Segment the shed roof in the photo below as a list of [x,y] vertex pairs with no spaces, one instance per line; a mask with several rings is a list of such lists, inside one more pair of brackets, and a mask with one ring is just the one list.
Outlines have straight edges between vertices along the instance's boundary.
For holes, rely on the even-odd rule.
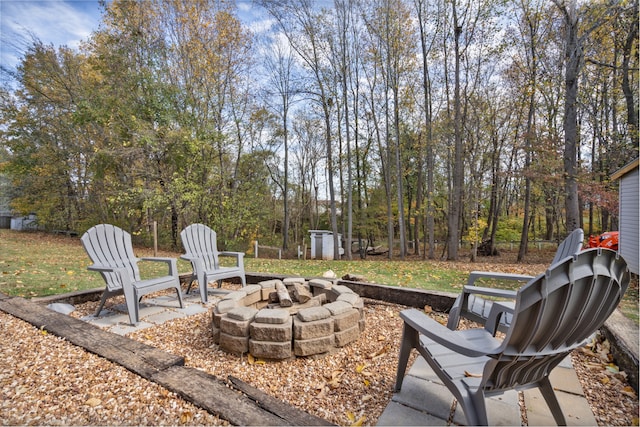
[[639,167],[640,162],[640,158],[636,158],[636,159],[632,161],[611,175],[611,179],[614,180],[620,179],[623,176],[634,169]]

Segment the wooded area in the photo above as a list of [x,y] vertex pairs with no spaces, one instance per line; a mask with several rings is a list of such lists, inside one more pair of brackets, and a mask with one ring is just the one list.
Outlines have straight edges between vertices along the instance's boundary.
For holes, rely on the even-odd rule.
[[[157,221],[162,245],[178,247],[178,233],[187,225],[201,221],[216,230],[221,248],[248,251],[254,239],[288,250],[303,241],[309,229],[327,229],[343,235],[346,258],[353,256],[349,248],[375,244],[401,249],[387,254],[404,258],[412,251],[425,257],[458,259],[459,242],[475,246],[482,241],[520,240],[520,259],[524,259],[529,238],[559,239],[578,226],[588,235],[616,228],[617,188],[609,175],[638,156],[638,1],[517,0],[512,2],[459,0],[259,0],[251,7],[263,9],[265,22],[243,22],[234,2],[218,0],[158,0],[138,2],[114,0],[105,5],[102,25],[78,51],[27,40],[18,70],[2,68],[3,87],[0,91],[0,171],[12,183],[1,190],[10,195],[15,212],[37,213],[41,227],[82,232],[97,223],[112,223],[144,238],[151,223]],[[435,241],[442,242],[446,252],[435,253]]]

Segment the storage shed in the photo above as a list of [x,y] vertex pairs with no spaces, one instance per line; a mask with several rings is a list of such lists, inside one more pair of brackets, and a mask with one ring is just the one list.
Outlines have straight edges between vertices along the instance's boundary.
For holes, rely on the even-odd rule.
[[619,247],[618,251],[626,261],[631,272],[639,275],[639,255],[640,235],[639,231],[640,223],[640,208],[639,159],[637,158],[616,172],[611,177],[612,180],[619,180]]
[[[311,243],[311,259],[334,260],[334,246],[333,233],[328,230],[309,230]],[[344,250],[342,247],[342,238],[341,234],[338,234],[338,248],[340,256],[344,254]]]

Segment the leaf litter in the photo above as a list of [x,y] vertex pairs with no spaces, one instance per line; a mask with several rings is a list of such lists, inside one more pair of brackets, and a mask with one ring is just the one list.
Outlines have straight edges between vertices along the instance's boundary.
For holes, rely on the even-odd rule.
[[[402,321],[398,314],[404,307],[382,302],[367,300],[365,306],[366,329],[359,340],[327,355],[278,361],[261,360],[250,355],[232,355],[219,349],[209,332],[211,317],[206,313],[168,322],[164,324],[130,334],[131,338],[184,357],[187,365],[209,372],[223,379],[232,375],[285,402],[338,425],[374,425],[392,397],[397,359],[397,348],[401,339]],[[0,351],[0,357],[10,362],[25,352],[33,355],[35,347],[47,346],[47,366],[15,373],[0,368],[0,390],[3,396],[0,417],[6,424],[70,424],[211,425],[220,425],[226,422],[190,404],[172,393],[129,372],[50,335],[27,333],[34,327],[0,312],[1,332],[12,342],[24,343],[27,349],[17,350],[8,345]],[[638,398],[617,366],[613,366],[607,342],[600,340],[572,354],[574,366],[599,425],[638,425]],[[57,365],[62,367],[45,375],[61,378],[71,377],[71,381],[61,380],[74,386],[63,388],[40,384],[31,376],[52,369]],[[72,315],[80,317],[95,310],[97,301],[80,305]],[[446,321],[446,315],[426,309],[439,322]],[[107,377],[103,376],[106,368],[95,368],[96,364],[109,364]],[[42,396],[53,394],[59,397],[56,403]],[[140,390],[149,391],[141,395]]]

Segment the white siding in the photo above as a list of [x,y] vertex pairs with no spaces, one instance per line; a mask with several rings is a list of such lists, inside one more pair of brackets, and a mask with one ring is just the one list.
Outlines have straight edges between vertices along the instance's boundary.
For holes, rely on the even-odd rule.
[[622,176],[620,180],[619,201],[620,205],[619,220],[619,252],[626,261],[631,272],[638,274],[639,270],[639,255],[640,237],[639,230],[640,214],[639,209],[640,205],[639,172],[638,166],[634,169]]

